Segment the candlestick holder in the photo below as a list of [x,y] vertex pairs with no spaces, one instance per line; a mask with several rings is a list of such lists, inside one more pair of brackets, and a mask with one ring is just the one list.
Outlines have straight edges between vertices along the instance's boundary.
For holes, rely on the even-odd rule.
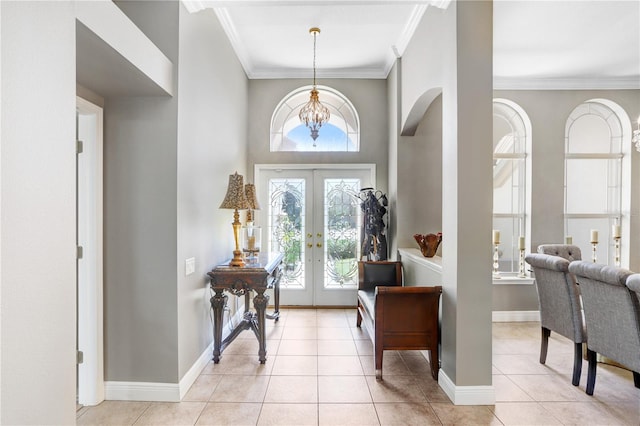
[[246,226],[242,228],[242,243],[243,251],[249,264],[257,262],[261,246],[261,241],[262,231],[261,227],[250,226]]
[[525,270],[525,249],[521,248],[520,250],[519,248],[519,270],[518,277],[520,278],[524,278],[526,277]]
[[621,236],[616,236],[618,237],[614,237],[614,250],[615,248],[614,257],[614,263],[616,267],[620,267],[621,266],[621,262],[620,257],[621,259],[620,246],[620,242]]
[[592,246],[592,262],[595,263],[597,262],[597,247],[598,243],[597,241],[593,241],[591,242]]
[[499,267],[499,243],[494,243],[493,265],[493,279],[501,279],[500,273],[498,269]]

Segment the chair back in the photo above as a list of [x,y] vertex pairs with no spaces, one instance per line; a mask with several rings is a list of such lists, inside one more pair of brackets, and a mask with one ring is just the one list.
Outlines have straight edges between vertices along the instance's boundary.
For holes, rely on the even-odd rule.
[[379,286],[402,286],[403,281],[402,272],[402,263],[399,261],[358,261],[359,279],[358,290],[365,290]]
[[[635,278],[629,270],[622,268],[583,261],[578,261],[570,263],[569,270],[575,275],[581,290],[586,325],[589,335],[588,348],[593,351],[612,359],[636,371],[640,371],[640,311],[638,296],[634,289],[640,289],[640,278]],[[634,277],[630,280],[628,288],[627,283],[629,277]]]
[[638,299],[640,305],[640,273],[633,273],[635,274],[630,275],[627,279],[626,285],[630,290],[635,292]]
[[569,271],[569,261],[563,257],[538,253],[532,253],[525,256],[525,261],[532,266],[535,276],[536,287],[538,295],[541,321],[541,326],[564,336],[576,343],[586,342],[586,332],[583,325],[580,300],[575,278]]
[[582,260],[581,255],[581,251],[579,247],[575,245],[561,244],[543,244],[538,246],[538,253],[562,257],[570,262],[576,260]]

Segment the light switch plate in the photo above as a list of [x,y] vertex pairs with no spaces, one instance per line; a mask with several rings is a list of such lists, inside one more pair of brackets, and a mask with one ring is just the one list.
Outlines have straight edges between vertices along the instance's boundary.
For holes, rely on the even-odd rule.
[[185,276],[188,276],[194,273],[195,271],[195,258],[191,257],[193,258],[186,259],[185,262]]

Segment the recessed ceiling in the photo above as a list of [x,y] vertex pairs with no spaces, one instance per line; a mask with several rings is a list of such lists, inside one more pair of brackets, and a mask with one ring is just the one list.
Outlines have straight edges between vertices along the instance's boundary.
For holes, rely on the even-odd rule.
[[527,80],[533,86],[540,84],[565,88],[640,88],[640,1],[498,1],[494,3],[494,83],[526,84]]
[[[313,38],[308,32],[310,27],[319,26],[322,32],[317,39],[317,69],[319,78],[386,78],[395,58],[402,55],[418,23],[428,7],[449,7],[449,0],[414,1],[400,0],[261,0],[182,0],[189,11],[193,12],[212,7],[220,20],[249,78],[306,78],[312,76]],[[582,0],[564,1],[494,0],[494,77],[496,86],[527,85],[576,86],[572,88],[640,88],[640,0],[600,1]]]
[[245,0],[227,1],[182,1],[193,12],[208,8],[214,9],[224,28],[249,78],[306,78],[312,76],[313,52],[313,36],[308,32],[311,27],[319,27],[321,32],[317,37],[316,61],[318,78],[386,78],[397,56],[402,54],[429,3],[441,5],[450,1],[358,0],[335,1],[331,0],[274,0],[252,1]]

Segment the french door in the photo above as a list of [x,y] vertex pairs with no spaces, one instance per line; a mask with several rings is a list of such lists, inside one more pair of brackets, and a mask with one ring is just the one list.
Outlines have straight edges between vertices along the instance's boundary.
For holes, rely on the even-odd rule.
[[358,195],[361,188],[372,187],[375,177],[375,165],[367,164],[341,167],[331,166],[286,166],[256,165],[255,175],[261,209],[257,214],[264,233],[263,250],[282,252],[284,256],[284,271],[280,286],[280,304],[287,305],[328,306],[350,306],[356,304],[357,278],[357,262],[360,258],[362,214]]

